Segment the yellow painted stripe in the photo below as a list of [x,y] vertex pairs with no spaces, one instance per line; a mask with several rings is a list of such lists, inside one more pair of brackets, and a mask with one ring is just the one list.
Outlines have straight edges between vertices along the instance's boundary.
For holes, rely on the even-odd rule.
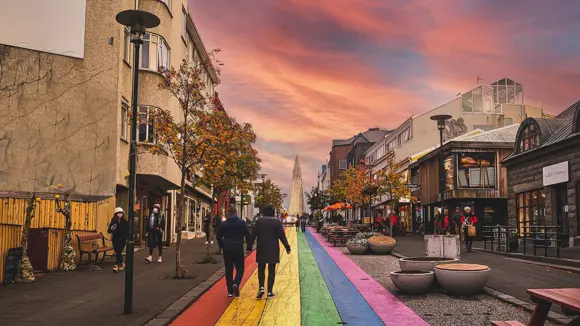
[[276,280],[274,287],[274,291],[277,295],[276,299],[268,300],[261,320],[259,325],[268,326],[274,325],[279,326],[301,326],[301,315],[298,254],[297,237],[296,228],[288,228],[290,232],[287,232],[288,238],[292,251],[290,255],[283,252],[280,263],[277,269]]
[[[266,304],[266,300],[257,300],[255,297],[258,292],[259,285],[258,282],[258,272],[256,269],[252,275],[241,289],[239,298],[235,298],[224,313],[216,325],[229,326],[239,325],[242,326],[257,326],[261,320]],[[287,228],[286,231],[288,237],[290,230],[295,228]],[[267,268],[265,279],[267,280],[268,275]]]

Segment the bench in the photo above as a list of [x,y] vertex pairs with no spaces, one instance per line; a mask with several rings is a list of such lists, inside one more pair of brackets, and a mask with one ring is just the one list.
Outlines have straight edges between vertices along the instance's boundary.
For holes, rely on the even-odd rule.
[[527,289],[527,293],[529,294],[531,299],[536,305],[528,326],[535,326],[544,325],[551,307],[554,304],[559,305],[564,315],[570,316],[574,319],[565,325],[580,325],[580,288],[558,288],[554,289]]
[[[82,236],[76,235],[78,243],[79,255],[79,267],[83,260],[83,256],[86,255],[88,263],[94,262],[95,265],[98,264],[98,258],[100,253],[104,254],[103,255],[101,261],[102,263],[107,256],[113,256],[113,254],[108,254],[108,252],[114,251],[113,247],[106,245],[106,240],[105,236],[101,233],[97,234]],[[92,242],[90,250],[83,249],[83,244],[90,243],[88,242]],[[101,244],[98,243],[100,239]]]
[[526,325],[518,321],[492,321],[491,324],[493,326],[526,326]]
[[359,232],[346,231],[344,232],[338,232],[331,235],[329,242],[330,240],[336,248],[336,243],[345,243],[356,235]]

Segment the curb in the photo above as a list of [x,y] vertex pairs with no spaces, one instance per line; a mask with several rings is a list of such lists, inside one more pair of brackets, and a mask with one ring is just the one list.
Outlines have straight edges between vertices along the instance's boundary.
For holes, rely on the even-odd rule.
[[507,257],[516,259],[525,260],[541,264],[554,265],[560,266],[559,270],[569,268],[576,269],[580,268],[580,260],[561,258],[548,257],[517,254],[499,251],[494,251],[481,248],[472,248],[476,251]]
[[185,311],[185,310],[214,285],[225,275],[225,268],[223,267],[217,271],[201,283],[196,286],[160,313],[143,325],[150,326],[163,326],[168,325],[175,319]]
[[[535,306],[533,303],[526,302],[516,298],[512,296],[486,286],[483,289],[483,293],[510,304],[521,308],[529,312],[533,313]],[[555,323],[564,325],[572,321],[572,319],[564,315],[551,311],[549,311],[547,319]],[[401,254],[393,251],[390,255],[400,258],[406,258],[407,256]]]

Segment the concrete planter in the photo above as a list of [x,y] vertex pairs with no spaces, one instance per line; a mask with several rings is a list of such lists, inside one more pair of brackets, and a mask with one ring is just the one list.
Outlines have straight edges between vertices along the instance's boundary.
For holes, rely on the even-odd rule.
[[465,264],[454,263],[448,264],[436,265],[434,271],[438,282],[444,290],[454,294],[463,295],[473,295],[481,292],[483,288],[486,284],[489,278],[490,273],[490,269],[487,265],[471,264]]
[[351,244],[347,243],[347,248],[351,254],[357,255],[364,254],[368,251],[368,247],[360,244]]
[[455,263],[460,260],[454,258],[436,257],[408,257],[399,259],[399,264],[402,271],[414,271],[418,270],[433,271],[436,265]]
[[397,288],[400,292],[412,294],[422,294],[427,293],[432,286],[435,279],[434,272],[432,271],[397,271],[395,272],[391,272],[391,279],[393,283]]
[[396,240],[388,236],[374,236],[370,238],[369,237],[368,242],[371,253],[379,255],[383,255],[388,254],[392,251],[396,244]]

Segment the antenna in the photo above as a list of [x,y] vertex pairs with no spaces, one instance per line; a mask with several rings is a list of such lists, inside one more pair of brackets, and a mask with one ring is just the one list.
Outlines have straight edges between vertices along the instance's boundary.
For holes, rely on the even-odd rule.
[[479,82],[483,80],[483,78],[479,76],[477,76],[477,84],[481,83]]

